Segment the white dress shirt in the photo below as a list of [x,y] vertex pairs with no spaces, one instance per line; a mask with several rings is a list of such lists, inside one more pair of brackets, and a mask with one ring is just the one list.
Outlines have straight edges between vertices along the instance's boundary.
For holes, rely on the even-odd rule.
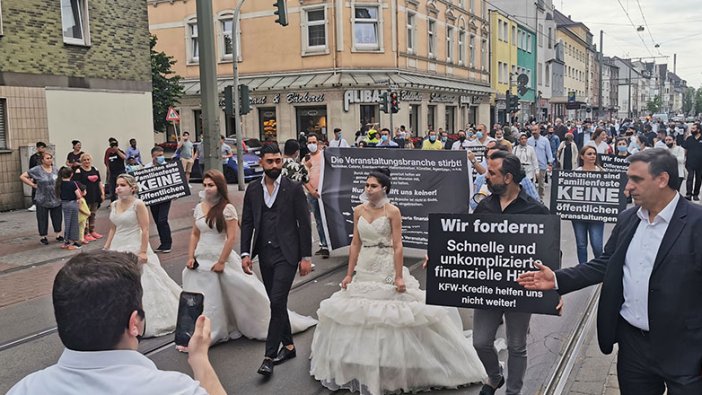
[[653,220],[649,222],[649,211],[640,207],[636,214],[641,220],[629,245],[625,258],[625,263],[623,269],[623,286],[624,302],[620,311],[621,316],[632,325],[645,331],[649,331],[648,303],[649,287],[649,282],[657,254],[678,203],[680,196],[677,192],[675,196],[668,204]]
[[336,139],[329,141],[329,147],[350,147],[348,143],[345,139],[342,138],[341,140],[336,140]]
[[7,395],[17,395],[48,394],[57,395],[100,394],[147,395],[158,394],[181,395],[207,395],[206,391],[200,386],[199,382],[180,372],[158,370],[155,364],[137,351],[129,350],[119,350],[83,352],[64,349],[63,353],[56,364],[27,376],[10,389]]
[[274,205],[280,186],[282,174],[274,181],[274,188],[272,193],[270,193],[265,182],[266,177],[261,177],[261,183],[263,187],[264,201],[267,207],[270,208]]

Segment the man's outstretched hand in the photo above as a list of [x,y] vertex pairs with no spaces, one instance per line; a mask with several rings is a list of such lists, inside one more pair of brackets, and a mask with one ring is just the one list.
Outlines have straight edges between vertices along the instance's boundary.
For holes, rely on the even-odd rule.
[[520,275],[517,280],[518,283],[527,289],[532,290],[551,290],[555,288],[555,274],[550,268],[542,264],[541,261],[535,261],[534,265],[540,270],[527,272]]

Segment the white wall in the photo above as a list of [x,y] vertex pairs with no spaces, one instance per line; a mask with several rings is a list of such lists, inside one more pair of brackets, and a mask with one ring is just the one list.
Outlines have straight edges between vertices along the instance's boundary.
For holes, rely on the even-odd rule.
[[83,151],[94,156],[93,165],[100,170],[104,180],[105,170],[103,162],[104,153],[108,145],[108,138],[113,137],[118,140],[121,148],[126,151],[129,138],[135,138],[144,158],[150,158],[150,150],[154,143],[151,92],[126,92],[80,89],[62,89],[46,88],[49,141],[56,146],[56,165],[64,165],[68,154],[72,149],[71,140],[81,140]]

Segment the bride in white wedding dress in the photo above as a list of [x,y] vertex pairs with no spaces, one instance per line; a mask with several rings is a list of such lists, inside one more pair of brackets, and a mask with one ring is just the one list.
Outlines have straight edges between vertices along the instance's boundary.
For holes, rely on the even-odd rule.
[[148,238],[149,220],[149,215],[145,204],[136,197],[138,187],[135,178],[130,175],[124,174],[117,178],[115,191],[119,199],[111,204],[110,215],[111,226],[103,249],[124,252],[130,252],[138,255],[142,274],[141,281],[143,292],[142,301],[146,319],[146,325],[144,337],[153,337],[165,335],[175,330],[177,317],[178,301],[181,289],[169,276],[161,266],[158,256],[151,249]]
[[[238,338],[242,336],[252,339],[266,340],[270,317],[269,300],[264,285],[256,276],[243,273],[240,256],[233,249],[239,230],[238,219],[235,207],[229,203],[225,176],[217,170],[210,170],[203,176],[204,200],[196,206],[194,212],[195,221],[190,240],[187,266],[183,271],[183,290],[191,292],[204,293],[204,313],[211,321],[211,340],[212,344]],[[315,319],[289,311],[290,324],[293,333],[304,331],[317,323]]]
[[368,201],[354,209],[354,232],[350,250],[348,272],[341,284],[342,289],[321,303],[317,313],[319,321],[312,341],[310,374],[331,390],[346,389],[363,394],[376,395],[392,392],[425,390],[438,387],[456,387],[485,380],[486,373],[469,339],[464,338],[462,324],[457,309],[426,305],[424,291],[420,290],[418,282],[403,265],[400,210],[388,202],[387,195],[390,189],[390,175],[388,169],[375,169],[368,177],[362,199]]

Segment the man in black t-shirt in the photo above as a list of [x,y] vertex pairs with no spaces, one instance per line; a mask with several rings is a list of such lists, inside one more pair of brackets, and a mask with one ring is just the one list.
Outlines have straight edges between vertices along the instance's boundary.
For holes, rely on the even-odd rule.
[[690,127],[691,135],[684,142],[683,146],[686,150],[686,166],[688,173],[686,185],[686,200],[692,200],[699,201],[700,188],[702,185],[702,136],[699,123],[695,123]]
[[109,174],[108,183],[110,194],[110,200],[115,201],[117,197],[114,192],[117,178],[119,175],[125,173],[125,166],[126,154],[119,148],[117,139],[110,139],[110,145],[105,154],[105,159]]

